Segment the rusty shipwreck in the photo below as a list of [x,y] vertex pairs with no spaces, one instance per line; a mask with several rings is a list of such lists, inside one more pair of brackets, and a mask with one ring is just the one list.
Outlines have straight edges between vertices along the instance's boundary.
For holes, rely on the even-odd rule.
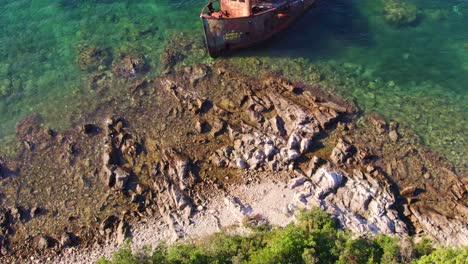
[[234,50],[251,46],[266,40],[278,32],[286,28],[315,3],[316,0],[210,0],[203,9],[201,15],[207,48],[211,56],[217,56],[223,53]]

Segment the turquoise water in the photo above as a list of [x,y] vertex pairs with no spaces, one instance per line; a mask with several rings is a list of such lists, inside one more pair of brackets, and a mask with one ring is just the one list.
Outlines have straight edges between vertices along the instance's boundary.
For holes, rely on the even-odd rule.
[[[306,58],[309,63],[330,63],[348,72],[353,82],[343,84],[344,93],[353,98],[364,111],[377,111],[412,128],[421,136],[425,143],[448,156],[459,165],[466,168],[468,104],[468,0],[411,0],[405,1],[416,6],[419,17],[409,26],[391,25],[385,21],[383,13],[383,0],[322,0],[317,7],[306,14],[291,28],[259,48],[238,53],[237,57],[282,58]],[[114,55],[123,50],[137,50],[143,53],[151,69],[150,75],[157,74],[160,64],[160,55],[166,41],[173,32],[184,32],[202,38],[198,15],[204,0],[181,1],[159,0],[125,1],[93,0],[1,0],[0,8],[0,138],[7,138],[13,135],[16,122],[26,115],[37,112],[43,116],[45,125],[60,129],[66,127],[71,121],[63,116],[87,107],[85,98],[93,97],[93,91],[86,85],[88,73],[80,69],[77,59],[81,46],[92,45],[102,47]]]

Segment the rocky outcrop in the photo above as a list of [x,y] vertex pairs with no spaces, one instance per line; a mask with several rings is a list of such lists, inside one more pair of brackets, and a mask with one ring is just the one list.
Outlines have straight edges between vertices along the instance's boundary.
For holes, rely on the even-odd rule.
[[336,169],[332,169],[329,165],[324,165],[306,181],[302,185],[296,186],[296,195],[292,203],[288,208],[307,208],[318,206],[322,208],[338,219],[342,226],[347,228],[359,235],[365,235],[369,233],[375,234],[380,233],[391,235],[406,236],[408,232],[406,225],[398,216],[398,212],[393,209],[396,202],[395,196],[387,189],[379,185],[373,184],[374,180],[368,180],[373,177],[366,173],[356,170],[353,175]]
[[347,108],[334,103],[323,104],[307,90],[299,95],[295,94],[298,88],[283,80],[271,78],[265,84],[265,93],[257,93],[245,96],[240,103],[241,109],[249,118],[238,127],[228,124],[228,134],[233,144],[216,151],[210,159],[216,164],[234,168],[249,169],[257,169],[261,167],[267,167],[273,170],[281,170],[286,168],[303,154],[308,152],[313,143],[315,138],[340,116],[340,113],[346,113]]
[[354,157],[359,157],[363,149],[367,149],[365,154],[367,162],[361,162],[359,158],[352,165],[365,166],[367,171],[372,171],[372,175],[381,175],[385,176],[384,182],[391,182],[392,189],[399,189],[395,193],[401,197],[400,217],[406,217],[408,223],[411,227],[411,234],[428,236],[442,245],[467,245],[468,234],[466,230],[468,223],[468,182],[465,177],[460,176],[453,172],[451,165],[446,163],[443,158],[418,144],[420,140],[395,122],[388,122],[376,114],[371,114],[368,118],[368,122],[363,129],[355,131],[348,139],[352,141],[358,152]]
[[[422,147],[416,138],[404,128],[377,115],[370,115],[357,123],[353,122],[355,111],[352,105],[325,92],[318,86],[312,87],[290,82],[277,76],[250,78],[221,63],[212,66],[194,65],[153,80],[142,78],[137,81],[115,79],[110,71],[96,79],[96,94],[104,93],[106,87],[120,82],[125,84],[121,92],[128,95],[114,98],[85,117],[78,117],[70,130],[58,132],[42,127],[40,117],[36,115],[28,117],[18,123],[16,136],[22,147],[17,160],[0,160],[0,172],[3,209],[0,213],[0,242],[2,254],[7,249],[22,251],[16,255],[26,255],[39,245],[28,240],[33,237],[35,243],[42,235],[54,239],[59,248],[67,248],[71,239],[62,233],[75,234],[85,243],[116,238],[119,243],[126,239],[133,224],[145,217],[160,219],[168,226],[173,240],[183,238],[193,219],[194,208],[204,212],[210,198],[229,189],[234,184],[249,184],[261,181],[260,175],[268,175],[272,181],[291,181],[285,190],[297,192],[285,210],[290,216],[297,207],[320,206],[335,216],[342,225],[360,234],[381,232],[398,235],[428,234],[441,243],[445,241],[454,245],[464,244],[468,214],[468,180],[458,175],[436,155]],[[113,61],[114,72],[120,77],[131,78],[144,71],[140,64],[142,57],[129,57],[125,54]],[[230,199],[227,204],[235,218],[247,218],[249,223],[266,223],[243,203]],[[39,221],[28,221],[27,212],[32,217],[41,215]],[[121,116],[103,122],[101,116]],[[274,213],[284,217],[281,209]],[[41,243],[41,247],[48,248],[47,243]],[[21,218],[20,208],[26,212]],[[117,217],[116,212],[126,212]]]
[[124,126],[125,121],[121,119],[110,119],[106,121],[107,125],[106,135],[104,139],[104,152],[102,155],[102,172],[106,185],[116,190],[125,190],[132,172],[131,168],[135,161],[135,159],[138,154],[140,147],[131,134],[126,129]]
[[430,209],[425,209],[416,205],[414,206],[409,206],[411,213],[412,222],[419,223],[417,232],[428,236],[444,246],[463,245],[468,245],[468,224],[464,221],[456,219],[450,219],[446,216]]
[[164,151],[162,160],[154,166],[153,174],[154,178],[153,188],[155,191],[155,202],[158,209],[159,213],[166,221],[174,235],[175,240],[183,235],[181,232],[182,227],[187,226],[190,222],[190,218],[193,212],[192,200],[189,195],[192,191],[192,189],[197,180],[197,178],[192,169],[192,164],[189,158],[173,150]]

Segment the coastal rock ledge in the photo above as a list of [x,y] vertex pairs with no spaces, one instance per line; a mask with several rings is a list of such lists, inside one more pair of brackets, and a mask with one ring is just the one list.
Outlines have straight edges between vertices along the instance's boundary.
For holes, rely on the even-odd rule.
[[325,88],[292,82],[274,74],[253,78],[239,72],[229,64],[219,62],[212,65],[195,65],[149,81],[134,93],[135,80],[127,79],[128,97],[118,97],[75,120],[76,126],[61,132],[41,127],[39,115],[30,117],[18,123],[17,139],[23,146],[17,158],[0,157],[0,192],[2,196],[0,211],[0,243],[2,260],[25,259],[48,260],[60,263],[90,262],[132,236],[136,246],[153,245],[163,240],[173,241],[219,231],[223,226],[246,223],[285,225],[294,219],[298,208],[320,207],[335,217],[342,226],[361,236],[382,233],[397,236],[429,237],[442,245],[468,245],[468,179],[458,175],[444,159],[421,145],[412,132],[373,113],[362,118],[353,104],[326,92]]

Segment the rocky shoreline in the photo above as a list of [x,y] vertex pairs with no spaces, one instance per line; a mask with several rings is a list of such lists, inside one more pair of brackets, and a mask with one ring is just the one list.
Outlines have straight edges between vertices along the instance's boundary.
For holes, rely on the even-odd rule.
[[[31,116],[17,124],[17,138],[22,150],[16,158],[0,157],[1,230],[0,241],[2,258],[6,261],[45,260],[60,255],[75,257],[90,248],[113,241],[117,244],[136,233],[142,221],[156,221],[170,231],[159,237],[157,231],[150,244],[159,239],[177,240],[199,232],[190,232],[190,228],[219,214],[212,210],[221,208],[238,224],[249,218],[279,224],[294,219],[294,208],[319,206],[337,218],[342,226],[359,235],[382,233],[399,236],[427,236],[442,245],[468,245],[468,177],[455,174],[449,163],[423,146],[411,132],[394,122],[388,122],[376,114],[361,116],[353,104],[324,92],[322,87],[294,83],[274,74],[253,78],[241,73],[228,63],[221,61],[211,65],[198,64],[175,71],[152,80],[142,78],[132,81],[125,96],[112,99],[75,121],[76,125],[67,131],[59,132],[42,127],[40,116]],[[255,202],[263,194],[278,202],[272,210],[263,210]],[[123,58],[127,62],[119,72],[135,74],[139,69],[132,60]],[[97,75],[93,87],[99,90],[113,83]],[[232,222],[219,220],[214,231]],[[257,194],[258,188],[262,184],[272,187]],[[224,205],[218,205],[222,196]],[[58,262],[68,261],[59,257]]]

